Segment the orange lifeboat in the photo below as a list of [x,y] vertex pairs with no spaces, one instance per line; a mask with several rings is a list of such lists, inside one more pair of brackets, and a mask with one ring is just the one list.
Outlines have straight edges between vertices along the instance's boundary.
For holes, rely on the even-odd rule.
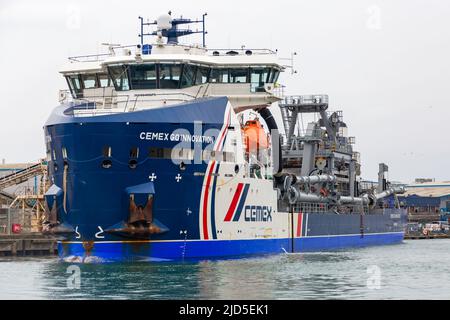
[[246,147],[246,153],[256,153],[261,150],[269,148],[269,140],[268,136],[265,132],[264,129],[258,119],[250,120],[246,122],[243,128],[243,133],[245,141]]

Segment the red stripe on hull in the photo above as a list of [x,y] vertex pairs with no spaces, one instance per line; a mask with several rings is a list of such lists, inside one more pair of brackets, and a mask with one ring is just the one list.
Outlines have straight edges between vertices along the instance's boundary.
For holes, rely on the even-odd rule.
[[215,161],[214,161],[211,166],[209,171],[205,188],[205,192],[203,202],[203,231],[204,239],[207,240],[209,239],[208,230],[207,218],[208,214],[208,204],[209,188],[211,180],[211,175],[213,170],[215,166]]
[[228,130],[230,114],[230,112],[228,112],[227,119],[225,125],[225,129],[222,134],[219,140],[219,142],[216,147],[216,150],[214,151],[219,151],[221,149],[221,145],[222,141],[226,135],[226,134]]
[[298,214],[297,232],[297,237],[301,237],[302,235],[302,226],[303,214],[301,213]]
[[[209,240],[208,229],[208,220],[207,222],[208,214],[209,187],[211,182],[211,175],[213,170],[215,166],[215,161],[214,161],[211,166],[210,170],[209,170],[206,184],[204,196],[203,201],[203,235],[205,240]],[[215,152],[221,149],[222,149],[221,144],[223,140],[226,135],[227,134],[230,116],[230,112],[229,110],[225,126],[225,130],[223,131],[218,144],[217,144]]]
[[235,193],[228,211],[225,217],[225,220],[223,221],[230,222],[235,212],[237,204],[242,192],[243,187],[243,183],[239,183],[238,185]]

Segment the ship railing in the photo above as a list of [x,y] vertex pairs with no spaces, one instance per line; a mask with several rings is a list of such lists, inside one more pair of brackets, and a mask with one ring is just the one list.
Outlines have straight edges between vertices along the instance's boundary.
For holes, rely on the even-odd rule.
[[[272,92],[273,95],[277,98],[281,100],[284,100],[285,96],[285,90],[286,86],[279,83],[275,83],[275,86]],[[283,113],[282,112],[283,119],[284,121],[284,117],[288,117],[290,115]],[[283,110],[284,112],[284,109]]]
[[137,46],[135,45],[122,45],[124,46],[118,45],[111,45],[110,48],[110,53],[94,54],[89,55],[73,56],[68,58],[69,61],[74,62],[97,62],[104,61],[106,58],[111,57],[116,55],[116,50],[121,49],[127,49],[128,52],[130,48],[134,48]]
[[368,214],[369,210],[368,206],[354,205],[331,205],[326,202],[318,203],[304,202],[300,202],[290,206],[291,212],[298,213],[331,213],[333,212],[337,214],[362,214],[360,213]]
[[336,152],[334,151],[350,154],[354,155],[353,154],[353,149],[351,145],[345,143],[349,141],[343,141],[337,141],[341,143],[336,143],[329,141],[323,141],[319,144],[320,148],[319,150],[327,150],[331,152]]
[[111,57],[113,55],[111,54],[97,54],[93,55],[89,55],[79,56],[69,57],[68,60],[72,62],[97,62],[104,61],[107,57]]
[[298,213],[324,213],[329,212],[329,207],[328,203],[324,202],[325,203],[314,203],[304,202],[300,202],[293,205],[291,205],[291,212]]
[[297,140],[297,143],[300,144],[304,141],[318,140],[322,140],[324,137],[324,132],[322,129],[318,128],[319,129],[300,129],[298,130],[299,136],[295,135],[291,136],[291,141]]
[[368,181],[361,181],[360,184],[360,192],[363,193],[371,193],[375,190],[376,190],[378,186],[378,182]]
[[241,47],[243,48],[235,49],[231,48],[231,49],[223,49],[211,48],[213,49],[208,48],[208,52],[212,55],[243,55],[273,55],[277,54],[277,52],[270,49],[257,49],[249,48]]
[[303,95],[299,96],[285,96],[283,101],[279,103],[283,106],[298,105],[315,105],[328,104],[328,95]]
[[73,106],[65,112],[75,116],[85,116],[102,115],[116,113],[121,113],[135,111],[141,107],[146,107],[154,105],[166,105],[187,102],[195,99],[195,96],[185,93],[150,93],[152,94],[124,95],[115,94],[109,95],[90,96],[87,98],[77,98],[71,100]]
[[[266,157],[266,164],[265,164],[259,160],[257,158],[254,154],[251,154],[249,158],[249,164],[250,172],[249,176],[253,177],[251,178],[267,179],[268,175],[268,170],[270,167],[270,162],[269,158],[271,157]],[[259,168],[259,173],[258,171]]]
[[[114,56],[119,53],[116,51],[124,48],[127,55],[131,55],[130,48],[136,48],[136,45],[119,45],[117,46],[113,45],[109,47],[110,52],[108,53],[86,55],[74,56],[69,57],[68,60],[72,62],[97,62],[104,61],[106,58]],[[256,49],[240,48],[238,49],[209,49],[207,50],[210,55],[218,55],[222,56],[231,55],[275,55],[277,52],[270,49]],[[178,45],[176,46],[183,46],[187,48],[197,48],[201,46],[196,45]]]
[[140,103],[153,102],[151,103],[158,102],[163,102],[164,105],[168,102],[185,102],[196,99],[196,96],[187,93],[180,92],[176,93],[162,93],[136,94],[134,95],[135,99],[129,100],[130,108],[128,110],[126,105],[125,111],[135,111],[138,104]]

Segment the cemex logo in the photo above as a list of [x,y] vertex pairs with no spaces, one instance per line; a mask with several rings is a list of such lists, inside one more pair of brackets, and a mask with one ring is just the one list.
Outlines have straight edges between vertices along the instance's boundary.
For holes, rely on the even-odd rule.
[[249,184],[239,183],[237,187],[231,203],[224,220],[225,222],[229,222],[233,221],[235,222],[239,221],[241,216],[242,212],[244,212],[244,218],[246,222],[268,222],[272,221],[272,207],[267,206],[263,206],[249,205],[245,206],[245,202],[248,194],[249,188]]

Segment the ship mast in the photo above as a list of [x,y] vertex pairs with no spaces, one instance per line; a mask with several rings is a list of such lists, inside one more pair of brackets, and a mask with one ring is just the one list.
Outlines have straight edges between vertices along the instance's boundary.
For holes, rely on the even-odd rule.
[[[203,38],[203,47],[206,47],[206,35],[207,33],[205,25],[206,23],[205,17],[207,16],[207,13],[203,13],[201,21],[200,19],[195,20],[187,19],[182,17],[178,18],[172,18],[172,13],[170,10],[168,14],[162,15],[156,20],[152,22],[144,22],[144,18],[139,16],[140,24],[140,32],[139,36],[141,40],[141,46],[145,45],[144,44],[144,38],[147,36],[156,36],[160,38],[164,37],[167,38],[167,44],[171,44],[175,45],[178,44],[178,38],[184,36],[201,33]],[[202,29],[194,31],[188,27],[183,29],[178,28],[182,25],[197,24],[202,23]],[[156,31],[146,32],[144,31],[145,27],[152,26],[154,25],[158,26]]]

